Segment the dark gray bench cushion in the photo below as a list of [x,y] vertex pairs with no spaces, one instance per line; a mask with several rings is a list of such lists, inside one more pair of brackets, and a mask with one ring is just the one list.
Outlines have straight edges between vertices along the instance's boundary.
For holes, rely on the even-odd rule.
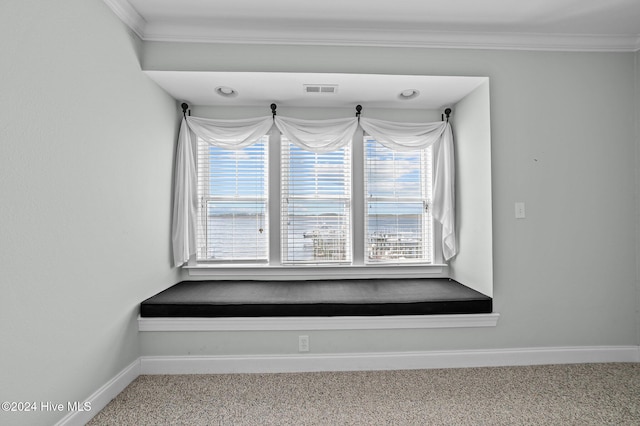
[[444,279],[364,279],[285,281],[183,281],[141,303],[141,317],[258,317],[303,316],[364,316],[492,313],[492,299],[453,280]]

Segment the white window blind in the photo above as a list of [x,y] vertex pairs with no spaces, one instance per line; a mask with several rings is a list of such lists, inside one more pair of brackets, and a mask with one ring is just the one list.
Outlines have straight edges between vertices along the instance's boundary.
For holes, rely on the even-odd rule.
[[240,150],[228,150],[210,145],[199,139],[197,160],[198,180],[198,192],[197,261],[268,261],[268,137],[264,136],[257,143]]
[[370,137],[364,136],[366,210],[365,215],[365,263],[371,264],[384,263],[431,263],[433,256],[432,231],[432,220],[429,207],[432,197],[432,148],[427,148],[419,151],[399,152],[386,148]]
[[351,148],[348,146],[336,151],[319,154],[304,150],[292,144],[283,136],[281,148],[281,255],[283,264],[291,264],[350,263],[352,258],[351,240]]

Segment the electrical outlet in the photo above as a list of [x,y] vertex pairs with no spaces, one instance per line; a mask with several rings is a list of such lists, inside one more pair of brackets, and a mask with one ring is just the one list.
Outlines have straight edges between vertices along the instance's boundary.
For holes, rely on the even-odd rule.
[[309,350],[309,336],[304,335],[300,335],[299,338],[299,352],[308,352]]

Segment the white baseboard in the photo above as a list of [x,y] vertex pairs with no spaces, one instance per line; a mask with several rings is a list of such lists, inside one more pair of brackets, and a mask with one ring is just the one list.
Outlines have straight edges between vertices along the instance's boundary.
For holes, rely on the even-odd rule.
[[136,359],[133,363],[129,365],[90,396],[84,402],[90,403],[91,409],[88,411],[80,411],[70,412],[57,423],[56,426],[83,426],[99,412],[114,398],[121,392],[134,380],[141,374],[140,369],[140,359]]
[[329,354],[255,355],[221,356],[144,356],[140,358],[141,374],[207,374],[339,371],[424,369],[530,365],[584,363],[625,362],[640,362],[640,348],[636,346],[597,346],[595,347],[569,347],[444,351],[379,353]]

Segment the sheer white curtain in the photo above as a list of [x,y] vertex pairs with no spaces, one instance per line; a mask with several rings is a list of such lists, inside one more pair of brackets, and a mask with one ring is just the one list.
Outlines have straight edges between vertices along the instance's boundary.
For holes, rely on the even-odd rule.
[[209,144],[219,147],[223,149],[236,150],[242,149],[253,144],[260,138],[269,132],[273,124],[273,120],[271,116],[253,118],[225,120],[215,119],[209,119],[193,117],[186,117],[186,122],[193,133]]
[[174,188],[172,230],[172,239],[174,264],[177,268],[188,261],[191,255],[196,253],[196,232],[197,202],[196,151],[195,143],[196,139],[192,133],[185,119],[183,119],[180,127],[174,174]]
[[275,123],[284,136],[294,144],[305,150],[317,153],[324,153],[338,150],[350,143],[358,126],[358,122],[357,118],[332,119],[324,120],[307,120],[276,116]]
[[382,120],[362,117],[359,122],[363,130],[387,148],[399,151],[408,151],[417,150],[433,146],[434,169],[433,184],[433,216],[442,226],[442,247],[444,259],[448,260],[457,254],[457,246],[455,232],[455,184],[454,179],[455,173],[453,139],[451,127],[448,122],[422,123],[413,123],[393,122]]
[[[254,143],[269,131],[274,124],[291,142],[305,150],[320,153],[336,150],[350,143],[358,126],[358,118],[322,120],[306,120],[277,116],[267,116],[245,119],[225,120],[185,117],[182,121],[179,135],[175,174],[174,203],[172,233],[174,264],[180,267],[196,254],[197,180],[196,173],[196,142],[198,137],[210,144],[226,149],[241,149]],[[369,134],[388,148],[407,151],[420,149],[434,145],[434,217],[443,225],[443,253],[446,261],[457,253],[455,234],[453,140],[450,124],[442,122],[421,124],[413,123],[399,123],[362,117],[359,125]]]

